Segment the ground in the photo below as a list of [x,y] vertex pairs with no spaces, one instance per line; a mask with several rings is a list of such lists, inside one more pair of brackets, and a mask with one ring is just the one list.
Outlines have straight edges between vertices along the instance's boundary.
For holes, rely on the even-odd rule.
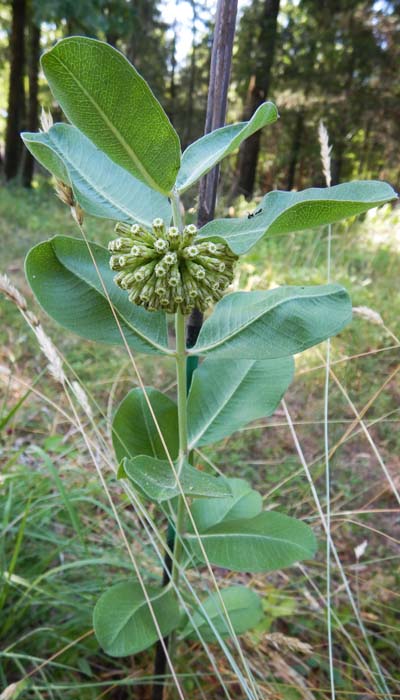
[[[149,697],[143,676],[152,675],[151,654],[146,652],[133,659],[112,660],[101,653],[91,631],[93,602],[105,586],[130,568],[108,501],[81,434],[70,418],[70,405],[46,370],[46,361],[16,307],[2,300],[0,379],[2,388],[0,510],[3,526],[0,551],[3,586],[0,590],[0,683],[3,687],[23,677],[55,653],[59,655],[28,679],[22,697],[90,700],[101,697],[126,698],[126,675],[135,686],[133,698]],[[400,491],[399,436],[399,311],[400,213],[388,206],[359,220],[333,227],[331,279],[347,287],[355,307],[365,306],[380,314],[383,320],[379,325],[357,314],[349,327],[332,341],[329,401],[332,534],[361,619],[368,632],[369,651],[337,569],[333,566],[332,596],[335,673],[338,697],[378,698],[379,674],[370,655],[375,652],[390,691],[400,693],[398,652],[400,516],[394,490]],[[315,502],[282,408],[271,418],[262,420],[199,455],[199,463],[214,462],[229,475],[248,478],[264,495],[265,505],[305,519],[313,525],[320,544],[316,561],[273,575],[252,577],[252,585],[264,596],[265,622],[242,641],[264,698],[329,698],[327,643],[324,609],[326,595],[325,542]],[[3,187],[0,193],[1,272],[5,272],[27,297],[30,309],[39,315],[46,331],[66,358],[67,373],[75,372],[83,382],[95,414],[97,433],[83,414],[84,430],[94,449],[110,454],[109,419],[119,400],[137,381],[122,349],[96,346],[61,330],[39,310],[24,280],[23,259],[30,246],[55,234],[77,235],[72,220],[46,180],[30,192]],[[272,285],[325,283],[327,276],[327,230],[279,236],[262,242],[242,263],[236,283],[238,288],[266,288]],[[325,505],[324,414],[325,348],[323,344],[296,358],[296,378],[285,399],[323,509]],[[189,698],[223,697],[199,647],[182,645],[177,670],[184,675],[181,679]],[[106,469],[107,482],[130,540],[135,543],[150,582],[159,580],[160,569],[119,485]],[[144,382],[174,393],[173,370],[167,361],[142,356],[137,359]],[[88,223],[89,238],[105,243],[113,233],[110,221]],[[243,697],[223,656],[217,662],[234,697]],[[357,558],[355,548],[366,541],[365,551]],[[242,203],[237,208],[243,213],[254,206]]]

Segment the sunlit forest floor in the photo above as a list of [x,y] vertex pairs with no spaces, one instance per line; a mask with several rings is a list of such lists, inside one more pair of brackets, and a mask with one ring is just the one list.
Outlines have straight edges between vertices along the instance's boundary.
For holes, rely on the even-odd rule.
[[[2,396],[1,433],[0,519],[3,524],[0,548],[1,569],[7,573],[0,594],[1,687],[18,680],[61,651],[27,680],[22,697],[91,700],[95,698],[147,698],[153,662],[149,652],[124,661],[105,657],[91,633],[93,604],[107,583],[130,568],[105,495],[79,432],[69,420],[68,402],[48,373],[38,345],[13,304],[2,301],[0,380]],[[381,315],[382,323],[355,314],[353,324],[332,341],[329,404],[330,419],[332,532],[358,611],[391,693],[400,693],[398,654],[400,517],[394,490],[400,491],[399,381],[400,291],[400,212],[388,207],[363,219],[335,226],[332,235],[332,280],[348,287],[355,307],[365,306]],[[257,590],[264,595],[266,618],[261,626],[243,638],[243,646],[264,698],[308,699],[330,698],[325,614],[326,592],[325,542],[314,499],[282,409],[271,418],[263,420],[199,455],[200,462],[214,462],[229,475],[245,477],[264,493],[265,505],[313,522],[320,544],[317,560],[276,574],[254,577]],[[46,182],[30,192],[2,187],[0,199],[1,268],[28,298],[29,306],[86,387],[100,432],[109,440],[109,420],[119,400],[137,382],[122,348],[99,347],[64,332],[41,312],[24,282],[23,259],[30,246],[55,234],[77,235],[71,219]],[[266,288],[273,285],[327,282],[327,230],[321,230],[266,239],[244,260],[235,283],[238,288]],[[324,417],[325,346],[321,345],[296,358],[296,377],[285,400],[323,509],[325,505]],[[374,680],[378,675],[336,566],[332,567],[332,591],[335,676],[338,697],[363,698],[379,697]],[[177,670],[188,698],[223,698],[199,646],[182,644]],[[136,542],[150,581],[159,581],[160,571],[120,489],[110,473],[108,482],[131,540]],[[167,361],[139,357],[139,369],[146,383],[174,392],[172,370]],[[88,221],[89,238],[105,244],[113,230],[110,222]],[[243,697],[221,655],[219,666],[234,697]],[[241,203],[236,211],[245,214],[253,205]],[[127,677],[135,689],[126,695]]]

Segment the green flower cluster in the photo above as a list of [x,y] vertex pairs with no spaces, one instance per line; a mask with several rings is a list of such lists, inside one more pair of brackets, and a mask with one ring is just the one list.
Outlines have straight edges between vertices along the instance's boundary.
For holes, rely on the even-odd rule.
[[110,268],[118,273],[114,278],[117,285],[123,289],[129,291],[129,300],[133,303],[144,306],[149,311],[162,310],[169,313],[175,313],[179,307],[182,313],[187,314],[195,307],[203,311],[222,297],[224,291],[233,279],[233,268],[237,257],[226,245],[197,239],[197,228],[193,225],[186,226],[181,234],[175,226],[166,228],[162,219],[156,218],[153,222],[152,231],[147,230],[141,226],[118,223],[115,228],[120,237],[110,242],[108,248],[111,253]]

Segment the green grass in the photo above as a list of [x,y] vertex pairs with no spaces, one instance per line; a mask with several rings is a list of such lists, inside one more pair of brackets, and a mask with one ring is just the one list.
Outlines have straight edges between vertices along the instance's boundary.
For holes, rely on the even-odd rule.
[[[11,371],[0,375],[3,397],[2,417],[17,408],[1,432],[0,519],[2,523],[0,546],[0,687],[18,681],[64,647],[71,646],[27,680],[21,698],[94,700],[106,691],[109,698],[148,698],[147,683],[139,677],[152,675],[152,652],[139,655],[134,661],[109,659],[102,653],[90,631],[93,603],[109,582],[124,576],[130,565],[110,508],[80,433],[56,408],[69,412],[68,403],[46,371],[38,380],[32,393],[18,403],[46,365],[35,340],[12,304],[2,300],[1,349],[0,366]],[[319,557],[302,572],[295,568],[282,574],[254,577],[254,585],[264,596],[265,624],[245,638],[245,650],[255,669],[260,669],[260,686],[277,698],[329,698],[328,665],[323,606],[317,594],[325,595],[324,544],[314,504],[281,410],[273,416],[205,451],[198,461],[213,461],[230,475],[246,477],[263,492],[267,505],[311,520],[321,543]],[[386,326],[378,326],[358,317],[332,344],[332,362],[365,352],[362,357],[334,364],[332,368],[359,411],[377,393],[364,419],[388,469],[396,480],[399,464],[399,385],[397,375],[383,388],[384,382],[399,364],[398,348],[374,352],[395,345],[400,332],[398,271],[400,251],[399,214],[388,207],[376,214],[333,228],[332,278],[348,287],[355,306],[365,305],[380,313]],[[354,428],[331,459],[333,535],[372,644],[387,675],[392,693],[400,692],[396,639],[399,611],[398,542],[400,538],[400,516],[397,503],[365,436]],[[62,331],[38,309],[23,278],[23,259],[30,246],[55,234],[78,235],[65,207],[58,202],[46,180],[30,192],[4,187],[0,190],[0,231],[3,245],[2,268],[28,297],[30,308],[38,313],[46,330],[83,382],[87,392],[94,400],[95,415],[110,455],[107,417],[136,380],[122,349],[97,346]],[[243,288],[265,288],[275,284],[322,283],[326,281],[326,230],[266,239],[243,261],[238,284]],[[297,374],[286,401],[320,496],[324,503],[323,406],[324,370],[318,348],[297,357]],[[338,693],[357,700],[375,695],[374,683],[360,664],[356,651],[369,656],[335,569],[333,579],[335,673]],[[187,696],[195,700],[206,696],[218,699],[222,695],[199,646],[182,646],[177,662]],[[150,580],[158,580],[160,569],[119,485],[110,475],[107,480],[128,536]],[[347,401],[332,379],[330,391],[330,444],[336,446],[355,417]],[[139,367],[145,383],[174,391],[171,363],[140,356]],[[268,640],[273,631],[312,645],[311,656],[283,646],[278,653]],[[112,234],[112,223],[88,221],[89,238],[105,243]],[[369,545],[357,568],[354,548],[366,539]],[[129,694],[113,685],[138,683]],[[237,684],[231,691],[235,699],[243,697]],[[86,421],[87,434],[97,439]],[[235,681],[226,669],[226,679]]]

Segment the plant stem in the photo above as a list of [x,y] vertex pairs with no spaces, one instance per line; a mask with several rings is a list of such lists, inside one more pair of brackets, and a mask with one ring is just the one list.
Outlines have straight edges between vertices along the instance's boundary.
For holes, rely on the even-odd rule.
[[179,195],[174,189],[171,193],[171,203],[173,218],[174,225],[178,228],[181,233],[183,229],[183,224],[181,212],[180,199]]
[[[175,317],[176,341],[177,394],[178,416],[179,444],[179,450],[177,470],[178,476],[180,476],[188,451],[187,424],[187,391],[186,358],[185,323],[185,316],[178,310]],[[179,565],[182,553],[182,549],[181,536],[184,524],[185,512],[185,505],[183,497],[179,495],[178,500],[175,536],[174,555],[172,573],[172,581],[177,586],[179,582]]]
[[[187,367],[185,333],[185,317],[179,310],[175,317],[176,345],[176,363],[178,412],[179,450],[177,470],[179,476],[184,460],[187,455],[187,407],[186,403],[187,383]],[[176,522],[168,524],[167,541],[169,549],[173,551],[173,562],[167,552],[165,558],[162,586],[167,586],[171,580],[177,586],[179,582],[179,564],[182,554],[181,534],[183,529],[185,516],[185,504],[181,495],[178,499]],[[154,677],[164,677],[166,668],[166,658],[163,646],[159,641],[156,646],[156,651],[154,667]],[[174,224],[182,233],[183,227],[179,195],[175,192],[171,192],[171,204]],[[153,689],[152,700],[163,700],[164,694],[164,678],[159,683],[155,683]],[[164,638],[164,642],[172,658],[175,639],[173,634]]]

